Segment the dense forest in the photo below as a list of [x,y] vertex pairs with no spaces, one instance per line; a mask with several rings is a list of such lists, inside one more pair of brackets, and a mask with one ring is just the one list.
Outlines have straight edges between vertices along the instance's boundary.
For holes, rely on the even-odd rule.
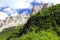
[[4,29],[0,34],[0,40],[60,40],[60,4],[56,4],[58,5],[55,5],[51,7],[50,7],[47,9],[43,10],[39,12],[34,15],[31,16],[25,25],[20,25],[20,26],[7,29]]

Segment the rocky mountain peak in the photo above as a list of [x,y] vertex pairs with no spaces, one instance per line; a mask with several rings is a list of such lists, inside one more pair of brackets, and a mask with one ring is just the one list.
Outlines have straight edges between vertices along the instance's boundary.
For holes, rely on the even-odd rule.
[[53,5],[49,3],[45,3],[43,6],[42,10],[43,10],[52,6]]
[[31,15],[33,15],[38,12],[42,10],[44,10],[52,6],[53,5],[49,3],[45,3],[45,4],[41,6],[42,5],[35,5],[33,8]]
[[25,24],[30,16],[30,15],[34,15],[36,13],[49,7],[52,6],[51,4],[47,3],[42,6],[38,5],[36,5],[34,6],[31,14],[25,15],[26,14],[21,14],[16,17],[17,16],[10,16],[8,17],[4,20],[0,20],[0,33],[3,29],[12,27],[22,25],[20,24]]
[[8,17],[4,20],[0,20],[0,33],[3,29],[12,27],[22,25],[20,24],[25,24],[27,21],[29,17],[29,15],[21,14],[17,16],[10,16]]

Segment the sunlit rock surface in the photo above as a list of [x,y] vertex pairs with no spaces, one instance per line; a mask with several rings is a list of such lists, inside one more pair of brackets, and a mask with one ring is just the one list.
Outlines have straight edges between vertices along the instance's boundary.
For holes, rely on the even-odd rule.
[[4,20],[0,20],[0,33],[3,29],[12,27],[22,25],[20,24],[25,24],[27,21],[29,17],[29,15],[21,14],[17,16],[12,16],[8,17]]

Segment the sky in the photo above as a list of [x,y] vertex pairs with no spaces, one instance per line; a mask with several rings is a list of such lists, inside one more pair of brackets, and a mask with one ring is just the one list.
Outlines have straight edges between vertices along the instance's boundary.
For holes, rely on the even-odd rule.
[[0,20],[4,20],[6,17],[11,16],[16,16],[23,13],[30,13],[32,9],[32,7],[36,4],[51,3],[55,4],[54,5],[59,3],[60,5],[60,0],[0,0]]

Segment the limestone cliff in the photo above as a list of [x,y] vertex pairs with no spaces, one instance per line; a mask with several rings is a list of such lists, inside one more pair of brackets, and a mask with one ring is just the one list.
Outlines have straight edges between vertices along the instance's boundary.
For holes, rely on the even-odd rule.
[[22,25],[20,24],[25,24],[27,21],[29,17],[29,15],[21,14],[19,15],[16,17],[17,16],[12,16],[8,17],[4,20],[0,20],[0,31],[4,30],[3,29],[12,27]]

